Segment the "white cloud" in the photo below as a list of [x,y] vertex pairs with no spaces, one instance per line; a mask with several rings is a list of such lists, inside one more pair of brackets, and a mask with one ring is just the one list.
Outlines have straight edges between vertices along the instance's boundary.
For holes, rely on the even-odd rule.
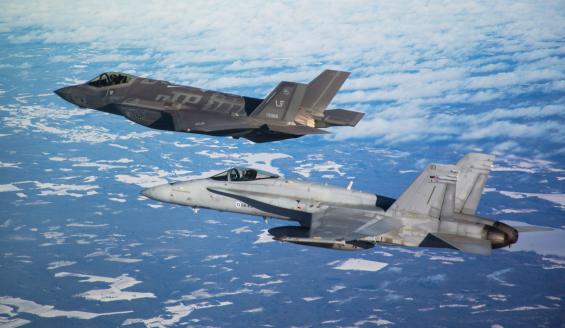
[[9,192],[20,191],[22,190],[13,184],[1,184],[0,187],[0,192]]
[[[228,153],[220,152],[211,152],[207,150],[203,150],[195,153],[213,159],[221,159],[220,161],[226,166],[245,166],[267,171],[281,176],[282,174],[277,167],[273,166],[272,162],[279,159],[292,158],[290,155],[282,153],[242,153],[226,152]],[[210,175],[202,176],[205,177],[209,177]]]
[[[31,314],[45,318],[51,318],[60,317],[80,319],[85,320],[92,319],[100,316],[104,316],[128,313],[133,311],[128,311],[104,313],[96,313],[72,310],[70,311],[60,310],[51,305],[44,305],[20,298],[7,296],[2,296],[0,299],[0,305],[3,305],[16,308],[18,312]],[[17,327],[18,325],[12,326]],[[26,320],[21,321],[25,321],[30,322]]]
[[565,194],[561,193],[530,193],[522,192],[508,191],[504,191],[500,190],[499,193],[508,197],[516,199],[520,199],[528,197],[533,197],[542,199],[553,203],[559,206],[560,208],[565,209]]
[[301,164],[294,169],[293,171],[298,174],[302,175],[304,177],[310,177],[312,172],[333,172],[341,176],[346,175],[341,170],[343,166],[332,161],[327,161],[317,164],[311,163]]
[[55,262],[50,262],[48,267],[46,268],[49,270],[60,269],[58,268],[70,266],[76,264],[76,262],[74,261],[53,261]]
[[97,194],[96,190],[100,187],[97,185],[88,185],[66,184],[44,183],[38,181],[34,181],[37,188],[41,190],[39,195],[44,196],[49,196],[53,195],[60,196],[64,196],[81,197],[95,195]]
[[352,258],[346,260],[342,262],[338,265],[334,267],[334,269],[343,270],[371,271],[378,271],[389,265],[386,263],[361,259]]
[[167,314],[145,319],[134,318],[125,320],[121,325],[124,326],[135,324],[143,324],[147,327],[163,327],[176,326],[184,318],[190,315],[195,310],[231,305],[234,303],[227,301],[214,303],[205,302],[190,304],[185,304],[181,303],[165,307]]
[[[562,2],[521,1],[510,3],[428,1],[424,4],[417,1],[377,2],[361,0],[350,2],[320,2],[316,1],[289,3],[250,1],[234,6],[229,1],[217,2],[212,6],[207,2],[99,2],[77,6],[70,0],[44,5],[41,1],[5,4],[0,15],[0,31],[10,32],[10,42],[78,43],[86,46],[81,52],[56,57],[51,60],[87,65],[103,62],[135,70],[137,63],[150,63],[142,74],[207,88],[236,89],[257,97],[263,96],[280,80],[309,81],[325,67],[353,71],[334,105],[350,108],[363,104],[368,115],[357,128],[335,128],[338,140],[353,137],[382,137],[382,141],[410,141],[422,138],[444,139],[462,136],[463,140],[499,137],[508,138],[539,138],[548,134],[553,142],[564,142],[557,131],[563,130],[563,112],[545,113],[515,111],[504,120],[486,115],[468,126],[476,112],[475,104],[485,107],[481,111],[491,112],[503,104],[501,110],[512,110],[516,97],[535,92],[537,98],[528,100],[537,107],[563,103],[562,99],[539,97],[539,94],[562,93],[565,80],[565,47],[561,38],[565,33],[565,9]],[[114,136],[98,128],[83,126],[83,134],[67,137],[72,141],[111,141]],[[62,131],[47,128],[36,123],[34,127],[63,135]],[[513,121],[525,117],[534,119],[526,123]],[[389,113],[392,107],[397,115]]]
[[139,292],[125,291],[125,290],[142,282],[128,276],[128,274],[123,274],[117,277],[108,277],[65,272],[59,272],[54,275],[59,278],[64,277],[75,277],[82,278],[81,282],[97,283],[101,282],[109,284],[109,287],[105,289],[96,289],[87,291],[77,295],[88,300],[93,300],[103,302],[109,302],[125,300],[130,300],[142,298],[155,298],[156,296],[150,292]]

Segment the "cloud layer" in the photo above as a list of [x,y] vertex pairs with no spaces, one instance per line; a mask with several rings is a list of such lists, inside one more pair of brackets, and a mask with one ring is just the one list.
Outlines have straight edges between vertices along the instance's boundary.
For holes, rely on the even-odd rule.
[[[378,137],[388,142],[417,140],[422,138],[472,140],[485,139],[546,139],[563,144],[565,89],[565,5],[562,1],[533,2],[529,1],[497,2],[402,1],[396,2],[354,1],[342,2],[269,2],[251,1],[235,4],[229,1],[199,2],[151,2],[147,3],[99,1],[78,6],[73,1],[5,3],[0,14],[0,32],[7,33],[9,42],[20,43],[40,42],[62,44],[77,43],[85,46],[81,52],[50,58],[54,61],[103,66],[193,85],[263,96],[280,80],[309,81],[324,68],[329,67],[352,71],[352,75],[334,102],[335,106],[360,110],[369,114],[356,129],[335,129],[335,138]],[[85,80],[84,66],[79,66],[74,76]]]

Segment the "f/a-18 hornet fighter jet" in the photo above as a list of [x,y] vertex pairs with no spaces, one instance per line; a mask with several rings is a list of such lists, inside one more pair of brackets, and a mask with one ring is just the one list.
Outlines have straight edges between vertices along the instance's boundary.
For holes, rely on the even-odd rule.
[[335,126],[354,126],[363,118],[363,113],[341,109],[326,109],[337,92],[349,75],[348,72],[326,70],[309,83],[282,82],[264,99],[260,99],[172,84],[166,81],[149,79],[122,73],[112,72],[105,73],[86,83],[57,89],[55,93],[67,101],[78,106],[124,116],[131,121],[154,129],[195,133],[216,136],[231,136],[235,138],[245,138],[255,142],[267,142],[299,137],[310,134],[324,134],[330,132],[320,129]]
[[208,178],[167,184],[145,189],[142,194],[155,200],[200,208],[205,208],[297,221],[300,226],[286,226],[273,228],[268,231],[277,240],[305,245],[346,250],[369,249],[376,244],[451,248],[470,253],[489,255],[493,249],[511,245],[518,240],[518,230],[504,223],[477,216],[475,212],[494,159],[492,155],[472,153],[463,157],[456,165],[430,164],[425,169],[400,197],[396,199],[364,192],[351,190],[351,184],[346,188],[285,179],[270,173],[248,168],[234,168]]

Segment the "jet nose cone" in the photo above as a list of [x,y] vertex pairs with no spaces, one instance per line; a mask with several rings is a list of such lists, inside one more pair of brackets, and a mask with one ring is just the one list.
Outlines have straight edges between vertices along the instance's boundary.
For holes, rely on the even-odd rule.
[[160,201],[166,202],[170,200],[171,196],[171,189],[170,185],[166,184],[167,185],[162,185],[149,188],[143,190],[141,193],[144,196],[155,200]]
[[69,102],[72,102],[72,91],[73,87],[64,87],[54,91],[55,95],[56,94],[63,99]]

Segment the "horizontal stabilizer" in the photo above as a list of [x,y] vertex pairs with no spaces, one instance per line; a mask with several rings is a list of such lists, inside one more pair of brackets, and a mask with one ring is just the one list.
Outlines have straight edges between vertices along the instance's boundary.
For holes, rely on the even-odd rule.
[[[462,236],[452,234],[440,233],[433,233],[428,235],[424,241],[419,245],[425,247],[441,247],[450,246],[450,247],[464,252],[481,255],[490,255],[492,250],[492,246],[490,241],[481,239]],[[441,241],[442,242],[448,245],[441,245]]]
[[332,126],[352,126],[352,127],[356,126],[358,122],[362,119],[365,114],[360,112],[351,111],[342,109],[333,109],[324,111],[324,122]]
[[517,231],[521,233],[536,232],[543,232],[552,231],[555,229],[548,227],[531,225],[527,225],[525,226],[513,226],[511,227],[517,230]]

